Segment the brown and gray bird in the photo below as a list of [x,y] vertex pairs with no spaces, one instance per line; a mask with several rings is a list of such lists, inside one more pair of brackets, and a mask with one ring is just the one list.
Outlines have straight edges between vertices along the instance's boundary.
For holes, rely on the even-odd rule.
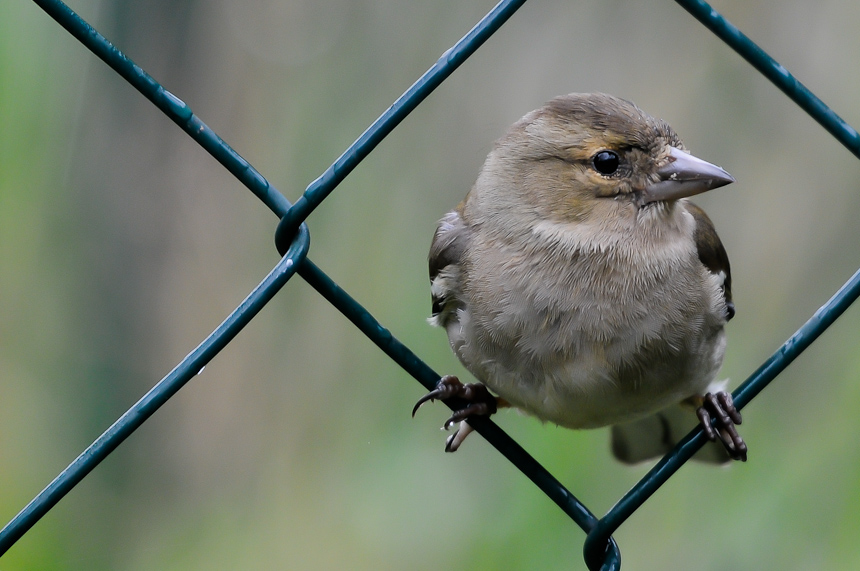
[[742,420],[717,377],[726,347],[724,325],[734,314],[728,257],[709,217],[686,198],[734,181],[725,170],[689,154],[674,129],[627,101],[605,94],[570,94],[556,98],[516,122],[494,146],[466,200],[440,220],[429,253],[433,323],[446,329],[453,352],[480,383],[465,385],[450,375],[416,404],[415,409],[428,400],[461,397],[470,403],[446,421],[445,428],[461,421],[459,430],[448,438],[446,450],[455,451],[471,429],[465,419],[472,414],[493,414],[499,406],[512,406],[542,420],[573,429],[612,426],[613,453],[624,462],[635,462],[665,453],[699,421],[714,443],[700,452],[700,459],[719,462],[746,458],[747,448],[734,426]]

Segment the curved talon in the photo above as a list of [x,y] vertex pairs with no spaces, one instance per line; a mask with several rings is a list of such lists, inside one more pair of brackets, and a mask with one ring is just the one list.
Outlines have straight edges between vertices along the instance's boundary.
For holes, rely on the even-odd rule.
[[456,376],[450,375],[445,375],[438,381],[434,390],[429,392],[419,399],[413,408],[412,415],[414,417],[418,409],[424,404],[429,401],[449,399],[454,396],[460,396],[467,398],[462,394],[469,385],[463,385]]
[[458,430],[449,436],[446,440],[445,452],[449,452],[452,453],[457,451],[459,447],[469,434],[474,430],[466,421],[462,421]]
[[696,413],[704,430],[706,437],[711,441],[716,441],[718,437],[733,460],[747,461],[747,446],[735,427],[743,422],[739,411],[735,408],[731,395],[722,391],[715,394],[708,393],[704,396],[702,406],[697,409]]
[[414,406],[411,414],[413,418],[420,407],[429,401],[432,401],[436,399],[442,397],[437,393],[439,393],[438,389],[426,394],[418,400]]
[[[434,389],[420,398],[413,408],[412,414],[413,418],[419,408],[428,401],[445,400],[452,398],[459,398],[467,402],[463,408],[455,411],[445,422],[442,428],[447,430],[460,421],[460,428],[446,439],[446,452],[455,452],[473,429],[466,421],[469,416],[478,415],[488,416],[493,414],[498,410],[499,400],[491,394],[483,384],[477,383],[462,384],[456,376],[447,375],[441,378]],[[502,401],[502,406],[507,406],[506,402]]]

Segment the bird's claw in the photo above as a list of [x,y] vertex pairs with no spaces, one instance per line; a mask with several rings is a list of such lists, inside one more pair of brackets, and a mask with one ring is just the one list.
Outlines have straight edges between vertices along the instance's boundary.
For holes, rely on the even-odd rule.
[[456,411],[447,419],[443,425],[444,430],[450,429],[455,423],[463,421],[468,417],[473,415],[488,416],[496,412],[496,407],[494,406],[495,398],[486,393],[494,400],[490,401],[474,402],[462,409]]
[[474,429],[465,420],[460,423],[460,425],[458,429],[446,439],[445,452],[455,452],[466,438]]
[[473,429],[466,422],[467,417],[475,415],[489,416],[495,413],[498,407],[497,400],[483,384],[477,383],[462,384],[456,376],[446,375],[441,378],[434,389],[420,398],[413,408],[412,417],[422,405],[429,401],[457,398],[467,401],[466,406],[455,411],[445,422],[442,428],[446,431],[459,421],[460,425],[458,431],[449,436],[446,442],[446,452],[455,452]]
[[735,460],[746,461],[748,449],[746,444],[737,431],[736,426],[742,423],[741,413],[735,408],[731,395],[726,392],[721,391],[716,393],[707,393],[703,398],[702,405],[697,409],[696,413],[704,430],[706,437],[711,441],[715,441],[719,438],[731,458]]
[[429,401],[442,400],[456,396],[457,386],[463,387],[458,378],[450,375],[446,375],[439,379],[434,390],[429,392],[420,398],[413,407],[412,414],[413,418],[420,407]]

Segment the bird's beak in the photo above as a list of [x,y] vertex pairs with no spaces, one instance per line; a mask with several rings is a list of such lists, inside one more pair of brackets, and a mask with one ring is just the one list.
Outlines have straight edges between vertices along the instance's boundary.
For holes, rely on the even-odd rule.
[[675,147],[670,147],[668,162],[656,171],[660,178],[657,182],[647,185],[642,192],[642,198],[645,203],[672,200],[691,196],[732,183],[736,180],[727,172],[721,168],[698,158]]

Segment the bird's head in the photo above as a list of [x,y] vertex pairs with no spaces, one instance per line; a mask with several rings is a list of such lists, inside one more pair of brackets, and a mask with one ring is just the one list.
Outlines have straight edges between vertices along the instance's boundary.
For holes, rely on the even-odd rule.
[[651,117],[630,102],[605,94],[597,93],[560,96],[522,118],[498,141],[485,166],[484,172],[491,180],[500,178],[514,182],[508,189],[517,195],[510,197],[512,204],[525,205],[537,218],[562,222],[578,222],[595,221],[595,217],[633,216],[656,205],[662,205],[734,182],[733,177],[721,168],[689,154],[675,131],[664,121]]

